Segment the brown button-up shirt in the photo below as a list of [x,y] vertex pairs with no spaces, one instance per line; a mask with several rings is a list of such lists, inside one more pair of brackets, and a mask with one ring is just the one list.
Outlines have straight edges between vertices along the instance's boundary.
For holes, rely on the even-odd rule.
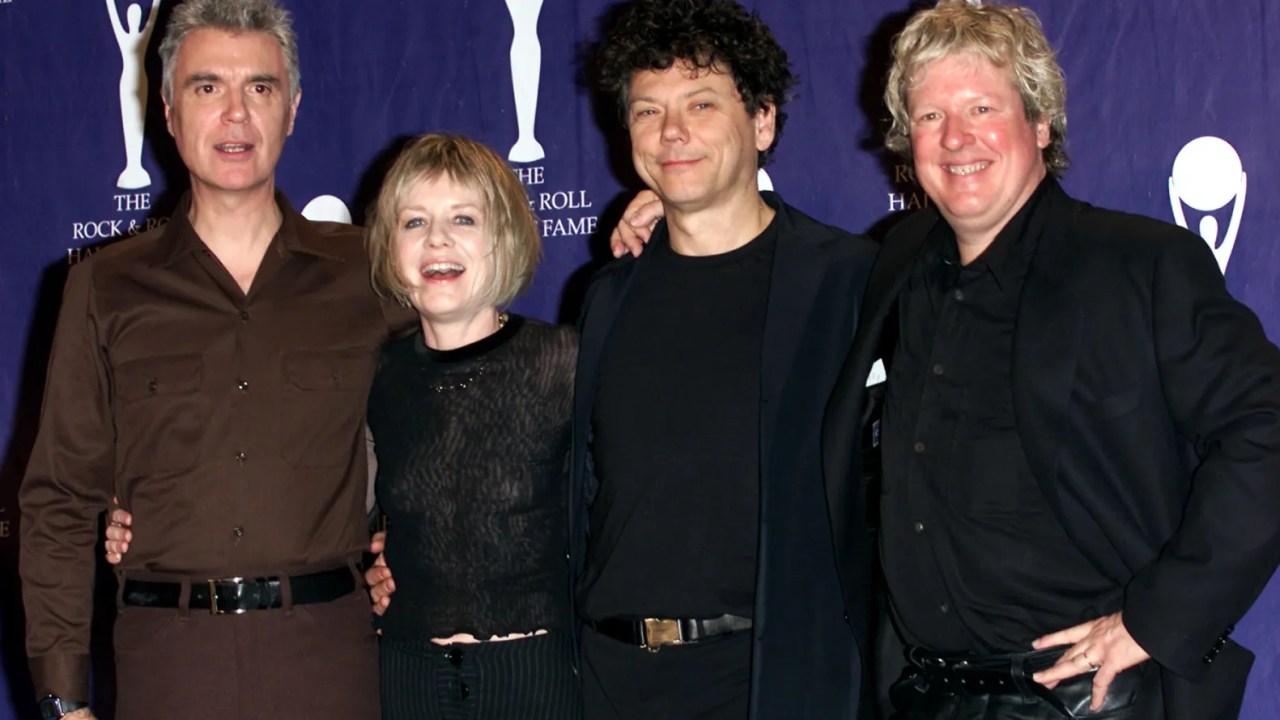
[[134,515],[134,539],[119,571],[208,578],[283,574],[324,563],[344,563],[367,547],[365,409],[378,347],[405,318],[374,295],[358,227],[307,221],[277,192],[283,220],[246,295],[190,226],[185,199],[168,225],[108,247],[72,269],[66,285],[51,357],[39,433],[19,495],[22,514],[20,561],[28,629],[27,644],[38,697],[51,692],[66,699],[88,699],[88,649],[98,518],[114,493]]

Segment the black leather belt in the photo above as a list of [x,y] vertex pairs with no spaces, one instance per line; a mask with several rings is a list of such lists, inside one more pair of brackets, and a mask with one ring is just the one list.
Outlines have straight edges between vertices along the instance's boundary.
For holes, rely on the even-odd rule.
[[1035,694],[1034,686],[1039,686],[1030,677],[1035,673],[1051,667],[1064,652],[1065,647],[1041,651],[990,655],[936,653],[927,649],[913,646],[908,648],[908,660],[929,682],[931,688],[952,694],[969,695],[996,694]]
[[[241,614],[249,611],[279,608],[283,605],[282,582],[287,581],[291,589],[292,603],[298,605],[331,602],[356,590],[356,581],[350,568],[342,568],[284,578],[278,577],[246,578],[234,577],[191,582],[188,607],[209,610],[212,615]],[[164,608],[178,608],[183,582],[161,582],[126,579],[122,594],[123,603],[130,606]]]
[[655,618],[633,619],[608,618],[587,623],[595,632],[618,641],[656,652],[663,647],[696,643],[752,628],[752,619],[725,613],[718,617],[702,619],[672,618]]
[[[889,690],[895,706],[901,709],[909,708],[911,695],[938,693],[963,696],[994,695],[1019,695],[1026,698],[1037,697],[1050,707],[1055,717],[1072,718],[1093,716],[1089,711],[1092,689],[1093,671],[1063,681],[1051,690],[1032,680],[1033,675],[1054,665],[1068,648],[1062,647],[1030,652],[988,655],[939,653],[913,645],[906,650],[911,665],[906,674]],[[1145,672],[1143,665],[1118,674],[1108,691],[1104,705],[1098,714],[1134,705],[1140,690]]]

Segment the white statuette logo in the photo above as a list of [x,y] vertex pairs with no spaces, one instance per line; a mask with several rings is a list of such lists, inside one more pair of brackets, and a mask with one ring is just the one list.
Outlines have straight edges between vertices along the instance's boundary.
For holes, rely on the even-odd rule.
[[534,135],[541,66],[541,46],[537,34],[537,23],[543,0],[505,0],[514,26],[514,33],[510,53],[510,63],[519,137],[507,156],[510,161],[524,163],[534,162],[545,158],[545,151]]
[[770,176],[764,168],[759,168],[757,175],[757,188],[761,191],[773,191],[774,187]]
[[145,131],[145,115],[148,90],[147,78],[143,69],[143,60],[162,0],[152,0],[146,23],[142,24],[142,10],[140,4],[132,3],[126,9],[127,25],[122,24],[114,0],[105,0],[122,58],[122,69],[119,86],[121,118],[126,154],[126,166],[117,179],[117,187],[124,189],[138,189],[151,185],[150,174],[142,167],[142,155]]
[[311,200],[300,213],[307,219],[318,222],[324,221],[351,224],[352,220],[350,212],[341,199],[331,195],[321,195]]
[[[1198,233],[1207,243],[1218,261],[1220,269],[1224,274],[1236,241],[1246,198],[1247,180],[1239,155],[1229,143],[1217,137],[1205,136],[1192,140],[1183,147],[1175,158],[1169,183],[1170,200],[1175,221],[1184,228],[1189,228],[1183,204],[1205,214],[1198,223]],[[1234,201],[1226,232],[1220,235],[1218,219],[1209,213],[1219,210]]]

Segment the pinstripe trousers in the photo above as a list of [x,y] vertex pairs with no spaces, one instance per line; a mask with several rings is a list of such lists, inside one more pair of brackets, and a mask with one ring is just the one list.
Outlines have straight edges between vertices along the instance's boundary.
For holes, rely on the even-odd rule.
[[572,634],[565,630],[517,640],[442,646],[426,641],[382,637],[380,647],[383,720],[578,720],[581,716],[581,689],[573,667]]

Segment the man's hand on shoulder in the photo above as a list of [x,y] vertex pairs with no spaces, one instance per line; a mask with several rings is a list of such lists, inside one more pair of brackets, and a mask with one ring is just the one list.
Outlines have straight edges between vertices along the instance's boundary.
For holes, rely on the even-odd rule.
[[610,235],[610,250],[615,258],[621,257],[628,252],[637,257],[641,254],[656,224],[664,215],[664,209],[658,196],[652,191],[646,189],[637,194],[628,205],[624,211],[621,219]]
[[1039,638],[1033,642],[1033,647],[1038,650],[1056,646],[1071,645],[1055,665],[1034,675],[1032,679],[1051,689],[1062,681],[1095,670],[1093,683],[1091,710],[1097,710],[1102,707],[1111,684],[1118,674],[1150,659],[1150,655],[1135,641],[1123,623],[1122,613],[1118,612]]

